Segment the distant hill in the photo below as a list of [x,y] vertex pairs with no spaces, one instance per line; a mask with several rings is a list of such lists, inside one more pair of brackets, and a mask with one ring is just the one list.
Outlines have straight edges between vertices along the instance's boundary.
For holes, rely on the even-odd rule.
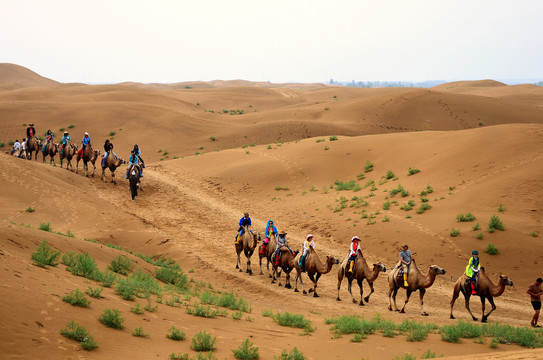
[[19,87],[51,86],[59,84],[59,82],[46,78],[24,67],[18,65],[7,63],[0,63],[0,89],[11,89]]

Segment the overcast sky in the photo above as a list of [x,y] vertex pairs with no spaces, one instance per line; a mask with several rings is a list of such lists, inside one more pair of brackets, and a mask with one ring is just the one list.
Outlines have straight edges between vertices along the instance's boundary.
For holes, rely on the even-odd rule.
[[278,82],[324,82],[332,78],[341,81],[401,80],[405,81],[497,79],[526,79],[543,78],[543,0],[372,0],[338,1],[304,0],[169,0],[140,1],[136,0],[81,1],[77,0],[0,0],[0,61],[24,66],[46,77],[62,82],[113,83],[127,81],[168,83],[193,80],[238,79]]

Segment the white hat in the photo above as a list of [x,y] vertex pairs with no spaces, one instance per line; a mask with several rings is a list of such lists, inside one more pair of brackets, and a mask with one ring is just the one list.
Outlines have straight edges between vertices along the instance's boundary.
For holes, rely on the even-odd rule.
[[307,241],[309,238],[313,238],[313,235],[312,234],[308,234],[306,238]]
[[85,132],[85,135],[89,135],[88,132]]
[[359,237],[355,235],[355,236],[352,237],[351,241],[357,240],[361,240],[360,239]]

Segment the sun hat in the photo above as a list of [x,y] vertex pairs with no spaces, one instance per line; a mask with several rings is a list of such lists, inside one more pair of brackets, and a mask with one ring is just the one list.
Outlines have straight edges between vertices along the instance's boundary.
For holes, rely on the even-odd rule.
[[312,234],[308,234],[306,238],[307,241],[309,239],[314,237],[313,236]]
[[85,135],[89,135],[88,132],[85,132]]
[[351,241],[357,240],[360,241],[360,238],[359,237],[355,235],[355,236],[352,237]]
[[287,231],[286,233],[283,229],[282,231],[280,231],[279,235],[287,235]]
[[34,124],[33,123],[29,123],[29,126],[34,126]]
[[64,134],[68,134],[68,131],[64,131]]

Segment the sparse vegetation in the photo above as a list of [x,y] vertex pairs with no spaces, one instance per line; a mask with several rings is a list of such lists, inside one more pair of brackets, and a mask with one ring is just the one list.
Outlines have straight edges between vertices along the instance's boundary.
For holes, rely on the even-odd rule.
[[137,303],[135,307],[131,308],[130,307],[130,311],[138,315],[140,315],[144,313],[145,311],[145,309],[141,307],[139,303]]
[[197,333],[195,335],[192,339],[191,348],[196,351],[212,351],[215,349],[216,337],[212,337],[212,335],[208,333],[204,330]]
[[117,133],[114,131],[110,131],[109,134],[110,137],[115,135]]
[[26,212],[31,213],[35,212],[35,209],[34,208],[29,206],[28,208],[27,206]]
[[101,294],[103,290],[103,287],[98,287],[95,289],[91,288],[93,287],[88,287],[88,288],[85,292],[85,293],[94,298],[101,298]]
[[365,169],[364,171],[365,173],[373,171],[374,164],[372,163],[368,160],[367,160],[365,165]]
[[497,210],[499,211],[497,212],[505,212],[506,208],[501,204],[500,204]]
[[482,240],[483,238],[483,234],[482,233],[478,233],[476,236],[477,239]]
[[316,143],[324,142],[326,140],[324,139],[320,138],[322,139],[316,139]]
[[326,146],[324,148],[325,151],[329,150],[329,148],[330,147]]
[[50,232],[52,231],[52,229],[50,223],[41,222],[39,226],[39,230]]
[[330,141],[334,141],[338,140],[338,137],[334,135],[332,136],[330,136],[329,139]]
[[426,189],[420,192],[419,194],[420,196],[424,196],[433,192],[434,191],[431,185],[427,185]]
[[287,312],[283,313],[278,312],[272,316],[272,319],[278,324],[282,326],[287,326],[297,328],[304,329],[304,334],[309,334],[315,330],[315,329],[311,327],[311,322],[304,318],[303,314],[292,314]]
[[505,228],[502,222],[497,215],[493,215],[490,219],[488,225],[488,231],[492,233],[495,230],[505,230]]
[[149,337],[149,334],[146,334],[143,329],[142,327],[136,327],[132,332],[132,336],[139,337]]
[[494,255],[499,254],[498,248],[493,244],[491,243],[489,243],[486,248],[485,252],[489,254],[490,255]]
[[458,214],[456,218],[458,222],[470,222],[475,220],[476,218],[474,215],[469,212],[466,214]]
[[128,275],[131,271],[134,266],[134,265],[130,259],[126,256],[124,256],[118,255],[117,258],[113,259],[108,267],[108,269],[116,273],[124,275]]
[[413,168],[409,167],[408,172],[408,176],[411,176],[420,172],[420,170],[416,168]]
[[450,231],[450,236],[452,237],[456,237],[460,234],[460,230],[453,227]]
[[304,360],[306,359],[304,355],[295,347],[289,352],[286,351],[288,350],[283,350],[279,357],[274,356],[274,360]]
[[173,326],[169,329],[169,333],[166,336],[167,338],[178,341],[183,340],[186,338],[186,334],[174,326]]
[[69,303],[74,306],[86,307],[90,307],[90,302],[86,297],[83,292],[82,293],[79,289],[75,289],[68,294],[63,297],[62,300]]
[[423,203],[417,210],[417,214],[422,214],[426,211],[431,209],[433,207],[428,203]]
[[473,231],[476,231],[480,229],[480,224],[478,223],[476,223],[472,228]]
[[124,328],[123,323],[125,319],[121,316],[121,312],[117,309],[105,309],[103,314],[100,316],[99,321],[106,326],[111,328],[122,329]]
[[233,353],[235,358],[242,360],[254,360],[259,358],[258,347],[252,346],[254,345],[247,337],[238,348],[239,349],[232,350]]
[[288,191],[289,189],[288,187],[276,186],[275,189],[276,191],[285,190],[283,191]]
[[530,232],[530,236],[534,237],[538,237],[539,236],[537,232]]
[[35,265],[42,267],[50,266],[54,266],[58,265],[58,259],[60,255],[60,251],[54,250],[52,249],[44,238],[38,246],[35,252],[30,255]]
[[396,176],[395,175],[391,170],[387,170],[387,171],[384,177],[385,177],[386,180],[392,179]]
[[74,258],[66,261],[70,261],[70,265],[66,269],[75,275],[98,281],[102,281],[102,275],[98,268],[94,259],[86,252],[83,254],[76,254]]
[[68,338],[81,342],[81,345],[84,350],[89,351],[98,347],[98,345],[91,334],[90,336],[85,328],[86,327],[81,326],[72,319],[67,325],[65,329],[60,330],[60,334]]

